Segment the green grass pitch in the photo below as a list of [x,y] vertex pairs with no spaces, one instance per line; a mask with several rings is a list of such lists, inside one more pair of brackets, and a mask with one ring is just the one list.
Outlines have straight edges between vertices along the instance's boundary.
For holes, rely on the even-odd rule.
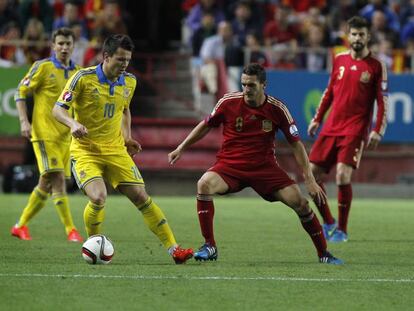
[[[0,310],[218,310],[414,310],[414,203],[408,200],[354,200],[349,227],[350,239],[346,244],[329,245],[330,251],[347,262],[342,266],[319,265],[313,246],[294,213],[280,203],[268,203],[258,198],[226,197],[216,198],[215,232],[219,248],[218,262],[197,262],[192,259],[186,265],[175,265],[158,241],[146,227],[140,215],[124,197],[113,195],[107,200],[104,233],[113,240],[116,252],[112,263],[106,266],[87,265],[81,257],[80,244],[68,243],[51,201],[30,224],[33,241],[21,241],[10,236],[9,230],[20,214],[28,195],[0,195]],[[165,212],[180,244],[186,247],[198,248],[202,242],[193,197],[155,197],[154,199]],[[69,197],[75,222],[84,236],[82,216],[87,197],[75,195]]]

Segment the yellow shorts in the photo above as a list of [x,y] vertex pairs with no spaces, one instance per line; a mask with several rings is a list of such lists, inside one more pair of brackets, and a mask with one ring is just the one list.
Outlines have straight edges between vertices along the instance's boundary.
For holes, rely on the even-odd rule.
[[70,165],[70,142],[66,143],[56,142],[52,141],[38,140],[32,142],[33,148],[37,161],[38,168],[41,175],[51,172],[62,171],[65,173],[65,177],[69,178],[71,176]]
[[75,157],[72,156],[72,171],[79,188],[83,190],[86,185],[97,178],[102,178],[111,184],[115,190],[120,185],[131,185],[135,184],[144,185],[144,181],[138,169],[132,159],[127,152],[116,155],[78,155]]

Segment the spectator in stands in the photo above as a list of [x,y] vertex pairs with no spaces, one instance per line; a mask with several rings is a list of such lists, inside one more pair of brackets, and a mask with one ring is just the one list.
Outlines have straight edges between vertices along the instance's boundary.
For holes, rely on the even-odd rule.
[[218,5],[216,0],[200,0],[198,4],[193,7],[190,11],[186,19],[186,25],[190,32],[190,39],[196,30],[200,27],[202,18],[205,13],[210,13],[214,16],[215,24],[217,25],[225,19],[224,13],[222,9]]
[[[223,81],[221,78],[225,72],[225,67],[235,66],[234,65],[243,61],[242,51],[233,35],[232,27],[229,22],[224,21],[219,24],[217,35],[208,38],[204,41],[200,51],[200,55],[202,62],[201,71],[200,71],[202,82],[203,80],[209,93],[217,95],[228,91],[227,81]],[[219,86],[224,86],[224,90],[219,91]],[[227,64],[225,63],[225,59],[232,62]],[[220,84],[219,77],[222,82]]]
[[200,28],[197,29],[194,34],[192,40],[192,53],[193,57],[199,57],[201,47],[205,39],[212,36],[216,34],[217,31],[214,19],[214,17],[211,13],[207,13],[203,15]]
[[102,62],[103,61],[103,57],[101,51],[103,42],[108,35],[108,34],[105,29],[101,28],[97,28],[99,29],[95,29],[91,40],[88,47],[85,52],[84,57],[83,63],[85,67],[93,66],[98,64]]
[[59,18],[54,20],[53,25],[53,30],[63,27],[70,27],[75,23],[79,24],[81,27],[81,36],[84,38],[88,38],[88,32],[86,23],[84,19],[79,17],[80,14],[78,5],[72,0],[73,1],[69,1],[65,2],[64,7],[63,16]]
[[262,67],[267,68],[271,67],[271,64],[268,57],[263,49],[263,45],[258,34],[254,32],[251,32],[247,34],[246,39],[246,53],[248,53],[248,58],[247,58],[249,63],[257,63],[261,65]]
[[409,22],[405,25],[404,26],[401,31],[401,37],[400,35],[402,45],[404,46],[408,43],[407,42],[414,39],[414,20]]
[[316,7],[311,7],[307,13],[303,18],[301,22],[300,30],[301,34],[300,40],[300,44],[307,44],[310,42],[307,42],[308,38],[308,33],[310,29],[310,28],[314,27],[315,23],[323,27],[320,30],[324,31],[323,37],[325,41],[320,44],[327,45],[328,43],[328,32],[326,26],[325,28],[326,22],[326,18],[322,15],[320,10],[319,8],[315,6]]
[[399,16],[400,24],[402,27],[408,23],[409,22],[413,22],[414,20],[414,0],[409,0],[409,3],[406,4],[401,7],[400,15]]
[[389,28],[390,28],[397,33],[400,29],[400,25],[398,17],[395,12],[391,10],[389,6],[382,0],[369,0],[370,3],[368,4],[360,10],[360,15],[365,18],[370,22],[373,23],[373,21],[374,13],[379,10],[383,12],[385,16],[386,22]]
[[307,71],[314,72],[323,71],[327,69],[327,48],[324,44],[325,38],[324,40],[325,32],[324,27],[319,23],[315,23],[309,26],[305,40],[304,50],[298,54],[298,64],[299,68],[306,69]]
[[380,10],[373,11],[371,22],[371,34],[372,32],[371,40],[378,43],[386,39],[386,38],[392,40],[393,46],[398,48],[399,44],[399,38],[398,33],[389,27],[386,16],[384,12]]
[[19,40],[21,36],[20,28],[16,22],[10,22],[4,26],[0,35],[0,67],[10,67],[14,65],[22,65],[26,63],[23,51],[21,47],[16,45],[14,41]]
[[270,47],[274,45],[284,43],[293,45],[297,45],[297,38],[299,31],[298,27],[293,20],[292,11],[290,7],[284,6],[279,6],[275,12],[274,19],[266,23],[264,27],[264,35],[265,45]]
[[405,46],[404,53],[405,51],[404,60],[404,71],[414,73],[414,38],[411,38],[406,41]]
[[104,0],[86,0],[84,6],[84,11],[88,29],[91,33],[96,27],[96,22],[97,16],[99,16],[103,10],[104,6]]
[[19,18],[16,12],[16,9],[12,7],[9,0],[0,0],[0,31],[6,25],[11,22],[19,23]]
[[24,50],[24,54],[26,59],[26,63],[31,64],[36,61],[40,59],[48,57],[50,54],[50,49],[47,36],[45,35],[43,24],[36,18],[31,18],[28,22],[25,30],[23,35],[23,39],[25,42]]
[[82,36],[82,34],[83,28],[81,23],[79,22],[75,22],[70,25],[70,29],[73,31],[74,35],[74,49],[72,55],[72,60],[77,64],[81,66],[84,66],[84,61],[85,53],[89,46],[89,40],[88,40]]
[[388,71],[392,71],[393,69],[393,64],[394,60],[393,55],[393,41],[387,38],[385,38],[380,41],[379,40],[378,49],[378,57],[385,65]]
[[22,25],[21,26],[22,29],[25,29],[28,22],[30,18],[35,17],[41,21],[44,27],[46,33],[51,33],[52,29],[53,19],[53,10],[51,6],[47,0],[21,0],[20,2],[19,9],[21,20]]
[[301,14],[306,14],[311,7],[317,7],[321,9],[325,8],[327,0],[280,0],[281,4],[291,7],[296,13]]
[[233,32],[238,41],[240,46],[244,46],[246,42],[246,37],[247,33],[251,32],[262,33],[262,24],[252,18],[252,13],[250,5],[246,0],[244,0],[237,3],[235,10],[235,16],[231,23],[232,23]]
[[122,18],[119,5],[117,0],[105,0],[104,8],[97,17],[95,27],[98,28],[102,28],[109,34],[127,34],[127,28]]

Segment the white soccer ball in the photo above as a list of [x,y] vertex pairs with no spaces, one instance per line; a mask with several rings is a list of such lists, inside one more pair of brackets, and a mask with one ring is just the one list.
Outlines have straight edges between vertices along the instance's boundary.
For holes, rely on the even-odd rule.
[[114,247],[112,241],[105,236],[100,234],[94,235],[88,238],[84,243],[82,247],[82,255],[86,262],[90,264],[106,264],[110,263],[113,257],[114,253]]

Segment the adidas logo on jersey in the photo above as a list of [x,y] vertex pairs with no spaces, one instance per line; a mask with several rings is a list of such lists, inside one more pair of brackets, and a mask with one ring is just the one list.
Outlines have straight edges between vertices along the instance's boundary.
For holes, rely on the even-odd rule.
[[350,70],[356,71],[357,70],[357,66],[355,65],[354,65],[350,67]]
[[49,76],[49,78],[53,78],[52,79],[56,78],[56,77],[52,72]]

